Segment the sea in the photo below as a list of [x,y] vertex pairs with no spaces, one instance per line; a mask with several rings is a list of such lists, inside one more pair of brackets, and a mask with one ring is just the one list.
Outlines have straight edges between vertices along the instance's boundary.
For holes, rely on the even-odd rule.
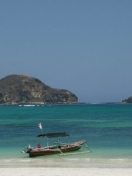
[[[52,167],[50,166],[61,167],[70,166],[85,167],[127,167],[132,168],[132,104],[111,104],[107,103],[101,104],[90,104],[80,103],[82,104],[58,105],[24,105],[4,106],[0,106],[0,167],[6,167],[35,166]],[[87,145],[83,147],[78,151],[64,156],[58,154],[31,158],[26,154],[22,153],[23,149],[29,145],[35,147],[40,141],[42,145],[46,145],[47,142],[45,138],[41,139],[38,139],[38,135],[42,133],[53,133],[56,132],[65,132],[69,134],[71,138],[61,138],[62,142],[70,141],[72,143],[81,140],[86,140]],[[50,139],[49,142],[51,145],[56,143],[55,139]],[[42,130],[37,126],[40,122],[42,125]]]

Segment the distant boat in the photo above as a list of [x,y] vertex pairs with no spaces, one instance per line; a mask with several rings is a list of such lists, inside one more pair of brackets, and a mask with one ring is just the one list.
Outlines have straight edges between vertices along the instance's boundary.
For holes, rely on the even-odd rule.
[[[83,153],[90,152],[92,151],[88,148],[89,147],[85,145],[88,149],[87,151],[83,152],[77,152],[71,153],[71,152],[79,150],[80,148],[84,146],[85,142],[85,140],[77,141],[79,142],[69,143],[70,142],[66,143],[62,143],[60,140],[60,138],[64,137],[68,137],[69,139],[70,135],[64,132],[62,133],[53,133],[41,134],[36,137],[47,138],[47,146],[44,147],[43,148],[39,142],[36,148],[31,147],[30,145],[23,150],[22,153],[28,153],[30,157],[34,157],[38,156],[49,155],[55,154],[66,155],[68,155],[64,153],[75,154]],[[48,144],[49,142],[49,138],[58,138],[58,140],[56,144],[54,145],[49,146]]]
[[22,106],[29,107],[34,107],[36,105],[26,104],[28,105],[24,105]]

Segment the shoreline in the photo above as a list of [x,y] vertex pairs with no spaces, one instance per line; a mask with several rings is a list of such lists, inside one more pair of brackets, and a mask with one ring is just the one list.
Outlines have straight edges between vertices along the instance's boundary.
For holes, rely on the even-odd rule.
[[111,169],[105,168],[71,168],[51,168],[53,167],[47,168],[39,168],[33,167],[35,168],[0,168],[0,172],[2,176],[15,176],[13,175],[20,176],[46,176],[70,176],[68,175],[77,176],[88,176],[86,175],[93,176],[114,176],[114,175],[118,176],[122,176],[126,175],[127,176],[131,176],[132,174],[132,169],[120,168],[115,168]]
[[37,176],[66,176],[70,176],[68,175],[75,176],[116,176],[122,176],[126,175],[127,176],[131,176],[132,174],[132,159],[128,158],[56,158],[42,157],[34,158],[26,157],[24,158],[6,158],[0,159],[0,170],[1,176]]
[[85,168],[83,169],[90,168],[88,169],[97,168],[105,168],[109,169],[113,168],[117,169],[121,168],[128,169],[132,168],[132,159],[100,159],[102,158],[94,159],[89,159],[91,158],[85,159],[79,159],[75,158],[69,159],[56,159],[38,158],[25,158],[21,159],[0,159],[0,168],[35,168],[33,167],[40,168],[51,168],[49,167],[56,168],[77,168]]

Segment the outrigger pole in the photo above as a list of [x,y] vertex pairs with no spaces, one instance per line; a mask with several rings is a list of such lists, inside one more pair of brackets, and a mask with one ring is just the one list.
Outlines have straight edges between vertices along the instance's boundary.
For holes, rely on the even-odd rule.
[[70,155],[74,155],[87,153],[91,153],[91,151],[83,151],[85,152],[80,152],[70,153],[66,153],[60,152],[62,153],[58,155],[62,156],[64,155],[65,156]]
[[74,155],[88,153],[92,153],[92,152],[86,143],[85,145],[82,145],[87,148],[88,148],[88,151],[77,152],[71,153],[73,152],[69,153],[63,153],[58,147],[58,149],[60,152],[60,154],[58,155],[63,156]]

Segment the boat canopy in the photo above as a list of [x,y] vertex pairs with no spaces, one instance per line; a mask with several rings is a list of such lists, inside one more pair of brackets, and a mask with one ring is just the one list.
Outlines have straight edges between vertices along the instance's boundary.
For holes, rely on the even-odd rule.
[[40,134],[36,137],[43,137],[52,138],[61,137],[65,137],[70,136],[70,135],[64,132],[60,132],[62,133],[50,133],[44,134]]

